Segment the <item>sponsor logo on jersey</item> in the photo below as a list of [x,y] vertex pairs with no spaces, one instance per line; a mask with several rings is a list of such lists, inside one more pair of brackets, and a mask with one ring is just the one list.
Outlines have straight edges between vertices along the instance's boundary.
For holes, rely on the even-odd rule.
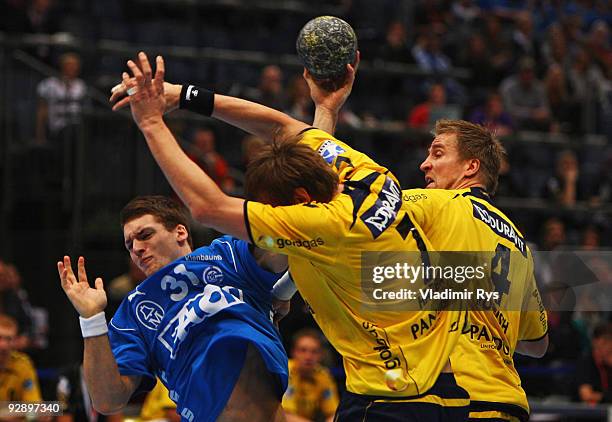
[[417,194],[408,194],[404,192],[403,195],[403,199],[404,201],[415,202],[425,199],[429,199],[428,198],[425,193]]
[[222,256],[217,254],[213,255],[200,254],[198,255],[188,255],[184,257],[185,260],[190,261],[197,261],[201,262],[214,261],[222,261],[223,257]]
[[386,177],[381,191],[374,205],[364,212],[360,218],[366,225],[375,239],[381,235],[395,220],[402,203],[402,194],[399,186],[391,177]]
[[156,330],[161,322],[164,316],[164,311],[162,307],[156,303],[148,300],[139,302],[136,308],[136,315],[138,320],[142,325],[151,330]]
[[206,283],[211,284],[220,284],[223,280],[223,271],[218,267],[213,265],[204,269],[203,274],[203,279]]
[[335,158],[346,151],[336,143],[330,140],[327,140],[319,147],[318,152],[322,157],[328,164],[332,164]]
[[506,239],[513,243],[523,256],[527,257],[525,241],[513,227],[503,218],[494,212],[488,209],[482,205],[474,201],[471,201],[473,206],[473,216],[482,221],[491,228],[491,230],[501,237]]
[[279,249],[283,249],[283,248],[292,246],[295,247],[303,247],[310,250],[310,249],[315,248],[321,246],[325,244],[324,240],[320,236],[315,239],[290,239],[276,238],[276,244]]

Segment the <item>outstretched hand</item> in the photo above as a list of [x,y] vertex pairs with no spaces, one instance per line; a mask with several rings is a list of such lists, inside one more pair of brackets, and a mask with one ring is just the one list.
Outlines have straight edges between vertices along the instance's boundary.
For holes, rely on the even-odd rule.
[[[182,84],[174,84],[164,81],[163,85],[164,87],[164,96],[166,100],[166,106],[165,113],[168,113],[179,108],[180,95],[182,88]],[[109,100],[112,105],[112,110],[115,111],[122,109],[130,104],[130,98],[127,94],[127,88],[123,82],[121,82],[112,88]],[[135,78],[129,78],[134,80],[133,84],[136,84]]]
[[344,104],[350,95],[355,79],[356,72],[360,61],[360,54],[358,50],[355,63],[346,65],[346,75],[344,80],[340,86],[336,86],[334,90],[327,89],[327,84],[322,81],[318,81],[314,79],[308,70],[304,68],[303,76],[307,83],[310,89],[310,95],[314,103],[317,108],[322,107],[334,112],[338,112]]
[[77,265],[77,269],[78,279],[75,275],[71,266],[71,261],[68,256],[64,256],[63,261],[57,262],[57,266],[62,288],[81,317],[86,318],[90,317],[104,310],[107,304],[107,297],[103,287],[103,280],[99,277],[95,279],[95,288],[90,287],[85,268],[85,261],[83,257],[79,257]]
[[166,108],[166,100],[164,94],[164,76],[165,70],[163,58],[157,55],[156,62],[156,69],[154,79],[151,66],[145,52],[139,52],[138,57],[139,65],[130,59],[127,64],[132,74],[132,78],[126,71],[122,74],[123,84],[127,90],[132,115],[135,122],[141,130],[149,125],[161,122]]

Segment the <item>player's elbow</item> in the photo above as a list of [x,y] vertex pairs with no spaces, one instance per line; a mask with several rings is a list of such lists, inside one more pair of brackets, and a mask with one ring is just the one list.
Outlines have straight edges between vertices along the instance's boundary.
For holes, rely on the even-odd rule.
[[521,354],[527,356],[536,358],[540,358],[544,356],[548,348],[549,343],[548,334],[541,339],[536,341],[520,341],[516,351]]

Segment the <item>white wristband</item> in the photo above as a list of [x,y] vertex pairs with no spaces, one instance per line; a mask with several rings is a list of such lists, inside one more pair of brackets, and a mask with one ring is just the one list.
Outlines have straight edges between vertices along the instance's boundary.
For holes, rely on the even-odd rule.
[[279,300],[287,301],[291,299],[295,293],[296,293],[297,289],[291,277],[288,271],[275,283],[272,290],[272,294]]
[[98,336],[108,333],[108,328],[104,311],[87,318],[79,317],[80,324],[83,338]]

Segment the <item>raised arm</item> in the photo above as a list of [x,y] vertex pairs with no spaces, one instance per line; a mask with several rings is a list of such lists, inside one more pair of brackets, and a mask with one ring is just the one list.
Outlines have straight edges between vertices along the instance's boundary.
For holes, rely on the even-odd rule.
[[[214,95],[211,116],[263,139],[272,140],[285,140],[293,137],[309,126],[281,112],[257,103],[242,99],[213,93],[204,89],[193,86],[185,86],[163,82],[163,93],[165,101],[163,112],[167,113],[177,109],[181,103],[188,109],[202,114],[202,110],[196,106],[188,106],[192,104],[206,102],[210,96]],[[130,97],[126,96],[128,86],[134,86],[135,80],[129,77],[112,89],[112,94],[109,102],[114,103],[113,110],[118,110],[130,104]],[[144,71],[144,64],[149,62],[142,51],[138,56],[137,67]],[[197,98],[192,94],[197,91]]]
[[[163,120],[163,113],[168,108],[164,93],[164,63],[161,57],[157,56],[155,79],[152,78],[152,69],[145,54],[141,52],[139,56],[140,68],[131,59],[128,64],[133,76],[123,73],[123,84],[133,93],[129,98],[132,116],[142,132],[153,155],[172,187],[188,207],[195,219],[212,228],[244,240],[249,240],[243,214],[244,200],[225,195],[210,177],[191,160],[187,156],[181,148]],[[246,101],[234,103],[238,108],[238,113],[245,113],[245,121],[255,117],[256,111],[249,112],[244,103],[248,103],[263,114],[269,109]],[[227,109],[232,103],[228,96],[219,99],[219,115],[230,120],[239,118]],[[257,123],[251,125],[242,125],[251,127],[256,134],[263,128],[265,123],[258,128]],[[262,117],[262,121],[270,125],[269,130],[272,130],[271,119]]]
[[88,281],[83,256],[78,259],[78,280],[73,271],[69,257],[65,256],[57,265],[62,287],[67,296],[79,314],[85,325],[89,327],[89,332],[84,332],[84,356],[83,361],[85,381],[95,409],[104,414],[115,413],[123,408],[140,383],[142,377],[136,376],[122,376],[119,372],[116,361],[112,352],[106,329],[104,311],[107,301],[101,277],[95,280],[95,288],[91,288]]
[[309,86],[311,98],[315,105],[315,114],[313,124],[312,125],[333,135],[334,134],[340,110],[350,95],[351,93],[360,59],[360,54],[358,51],[355,65],[347,64],[347,76],[343,85],[334,91],[329,91],[319,86],[315,80],[306,69],[304,69],[303,76]]

